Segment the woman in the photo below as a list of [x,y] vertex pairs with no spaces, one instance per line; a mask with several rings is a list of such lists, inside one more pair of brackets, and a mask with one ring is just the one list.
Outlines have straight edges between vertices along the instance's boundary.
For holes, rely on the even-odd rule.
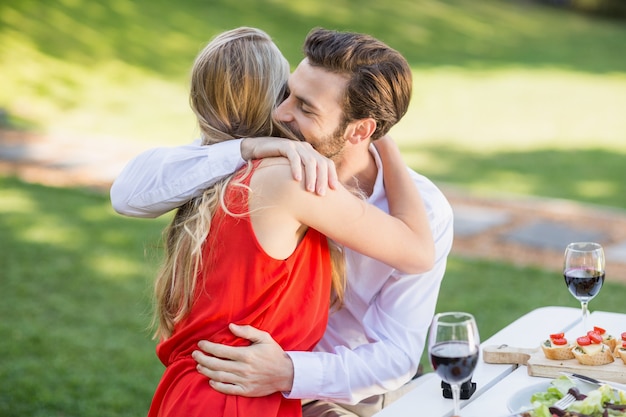
[[[418,214],[390,211],[395,217],[386,214],[358,198],[341,186],[321,198],[306,191],[304,185],[292,179],[289,164],[284,158],[271,158],[251,163],[245,168],[208,189],[204,194],[181,207],[169,227],[166,238],[166,260],[155,283],[157,354],[167,368],[155,393],[149,416],[300,416],[300,401],[285,399],[280,393],[256,398],[223,395],[213,390],[202,375],[196,372],[191,353],[200,339],[233,345],[249,344],[247,340],[238,339],[228,329],[229,323],[248,324],[266,331],[286,350],[311,350],[324,333],[331,296],[340,307],[343,291],[342,259],[340,252],[326,237],[388,263],[398,269],[427,270],[432,264],[432,241],[427,221]],[[241,28],[220,34],[198,55],[192,71],[191,104],[198,119],[204,145],[240,137],[289,136],[289,132],[273,121],[272,112],[284,97],[289,68],[282,54],[265,33],[257,29]],[[403,195],[417,192],[402,163],[397,148],[383,141],[380,147],[387,177],[393,184],[390,201],[403,199]],[[425,247],[421,255],[407,246]]]

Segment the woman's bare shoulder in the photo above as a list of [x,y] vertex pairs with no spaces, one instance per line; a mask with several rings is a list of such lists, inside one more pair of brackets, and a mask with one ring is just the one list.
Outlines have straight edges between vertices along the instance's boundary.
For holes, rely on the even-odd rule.
[[285,193],[290,194],[295,194],[304,190],[304,186],[298,181],[294,180],[289,163],[288,159],[283,157],[264,158],[258,166],[253,174],[251,185],[254,189],[261,190],[267,197],[272,193],[278,193],[284,196]]
[[282,156],[279,156],[275,157],[270,157],[264,158],[260,160],[259,168],[265,167],[282,166],[282,165],[289,166],[289,162],[287,158]]
[[284,157],[272,157],[268,158],[264,158],[259,164],[255,171],[255,177],[260,178],[278,181],[289,179],[293,182],[296,182],[291,175],[291,170],[288,159]]

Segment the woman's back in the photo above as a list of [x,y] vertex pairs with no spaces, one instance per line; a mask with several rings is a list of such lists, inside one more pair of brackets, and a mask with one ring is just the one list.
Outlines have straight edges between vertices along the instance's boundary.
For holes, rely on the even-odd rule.
[[[210,387],[205,377],[197,373],[191,354],[200,339],[231,345],[248,345],[249,341],[234,337],[228,328],[229,323],[250,325],[269,332],[284,350],[311,350],[323,334],[326,325],[330,298],[330,263],[327,239],[312,228],[306,232],[291,255],[283,260],[269,256],[258,241],[250,217],[248,201],[255,198],[257,190],[237,185],[236,181],[228,186],[225,196],[227,209],[238,216],[232,216],[219,207],[213,218],[211,230],[203,248],[203,265],[197,281],[194,304],[189,315],[177,324],[172,336],[158,345],[157,353],[162,362],[168,367],[156,392],[149,416],[178,415],[232,415],[294,416],[300,415],[300,401],[286,400],[279,392],[268,397],[248,398],[219,394]],[[240,185],[248,185],[257,172],[253,171]],[[259,162],[255,162],[254,169],[258,169]]]

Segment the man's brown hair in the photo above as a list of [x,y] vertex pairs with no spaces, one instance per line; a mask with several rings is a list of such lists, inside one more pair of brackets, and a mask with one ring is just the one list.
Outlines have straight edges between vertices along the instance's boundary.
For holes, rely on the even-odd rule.
[[314,28],[307,36],[304,43],[303,51],[310,65],[320,67],[330,72],[348,76],[348,81],[342,105],[346,122],[366,118],[373,118],[377,123],[377,128],[372,136],[373,140],[383,137],[404,115],[408,108],[412,92],[412,73],[407,61],[400,53],[378,40],[368,35],[350,32],[341,32],[319,28]]

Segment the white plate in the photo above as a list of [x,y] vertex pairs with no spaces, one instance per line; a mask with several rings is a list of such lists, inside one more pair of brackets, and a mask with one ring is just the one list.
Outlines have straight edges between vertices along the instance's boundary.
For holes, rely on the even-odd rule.
[[526,409],[532,406],[530,399],[534,393],[546,391],[551,384],[551,381],[547,381],[541,383],[526,387],[518,391],[508,400],[507,405],[510,412],[516,412],[523,409]]
[[[526,409],[532,406],[530,399],[534,393],[547,391],[548,388],[551,384],[551,380],[526,387],[518,391],[508,400],[507,405],[509,411],[516,412],[519,410]],[[598,387],[587,383],[576,381],[574,380],[575,385],[581,393],[585,394]]]

